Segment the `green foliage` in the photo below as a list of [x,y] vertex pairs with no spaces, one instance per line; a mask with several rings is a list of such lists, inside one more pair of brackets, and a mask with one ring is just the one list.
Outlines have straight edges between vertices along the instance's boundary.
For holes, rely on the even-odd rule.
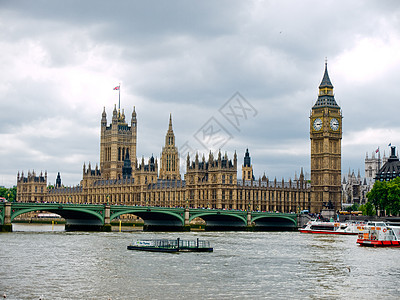
[[11,202],[14,201],[15,201],[16,197],[17,189],[15,185],[13,188],[0,188],[0,197],[2,197],[6,199]]
[[390,181],[376,181],[373,187],[369,193],[367,193],[367,197],[369,202],[366,204],[370,203],[374,206],[375,210],[381,210],[386,211],[386,214],[391,215],[398,215],[400,212],[400,176]]
[[357,211],[361,210],[359,208],[359,204],[355,203],[353,205],[346,208],[345,207],[345,211],[351,212],[353,211]]
[[360,211],[362,211],[362,215],[367,216],[372,216],[376,215],[376,212],[373,205],[372,206],[371,202],[368,202],[364,205],[360,205],[358,209]]

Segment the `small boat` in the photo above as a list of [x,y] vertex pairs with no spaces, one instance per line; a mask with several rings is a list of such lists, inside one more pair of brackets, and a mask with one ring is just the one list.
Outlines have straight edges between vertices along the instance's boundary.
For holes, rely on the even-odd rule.
[[352,235],[357,235],[364,227],[366,223],[358,223],[354,222],[350,223],[336,222],[325,222],[314,220],[308,222],[304,228],[300,228],[299,231],[302,233],[325,234],[331,234]]
[[363,231],[358,234],[357,242],[360,246],[381,247],[400,247],[400,226],[395,226],[389,225],[383,222],[368,222]]
[[213,248],[210,246],[210,241],[198,240],[182,240],[178,238],[175,240],[162,239],[148,240],[138,240],[134,243],[127,246],[127,250],[151,251],[152,252],[172,252],[170,253],[179,252],[213,252]]

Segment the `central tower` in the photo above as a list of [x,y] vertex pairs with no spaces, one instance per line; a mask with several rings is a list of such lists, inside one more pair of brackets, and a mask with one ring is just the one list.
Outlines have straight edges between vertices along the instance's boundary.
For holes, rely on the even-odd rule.
[[162,149],[161,160],[160,179],[170,179],[175,180],[180,179],[179,162],[179,155],[177,147],[175,145],[175,137],[172,126],[172,117],[170,114],[169,125],[168,130],[165,139],[165,145]]
[[342,128],[342,115],[341,110],[334,98],[333,87],[328,74],[327,63],[325,63],[325,70],[322,81],[319,87],[319,93],[318,98],[312,109],[310,117],[311,162],[311,196],[310,211],[318,214],[325,205],[336,210],[340,210],[341,206],[341,150]]

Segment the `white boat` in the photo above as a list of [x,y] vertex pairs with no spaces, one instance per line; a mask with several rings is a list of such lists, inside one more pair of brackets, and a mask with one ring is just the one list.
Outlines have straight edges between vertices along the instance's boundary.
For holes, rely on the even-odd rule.
[[301,233],[325,234],[332,234],[353,235],[357,235],[360,231],[364,229],[365,223],[349,222],[326,222],[315,220],[313,220],[308,222],[304,228],[299,229]]
[[389,225],[383,222],[368,222],[362,231],[358,235],[357,243],[362,246],[381,247],[400,247],[400,226],[395,226]]

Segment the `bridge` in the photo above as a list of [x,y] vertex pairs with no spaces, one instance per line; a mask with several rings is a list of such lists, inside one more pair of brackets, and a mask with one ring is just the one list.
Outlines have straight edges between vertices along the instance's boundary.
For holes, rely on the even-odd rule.
[[12,221],[18,216],[22,214],[34,211],[45,211],[57,214],[66,220],[65,230],[74,231],[80,230],[87,231],[111,231],[111,221],[124,214],[130,214],[138,216],[144,220],[144,230],[151,231],[181,231],[190,230],[190,222],[196,218],[201,218],[206,222],[205,230],[214,231],[225,230],[278,231],[288,231],[297,229],[297,214],[291,213],[274,213],[255,211],[225,210],[219,209],[177,208],[142,206],[109,205],[95,204],[34,203],[8,202],[0,203],[0,231],[12,232]]

